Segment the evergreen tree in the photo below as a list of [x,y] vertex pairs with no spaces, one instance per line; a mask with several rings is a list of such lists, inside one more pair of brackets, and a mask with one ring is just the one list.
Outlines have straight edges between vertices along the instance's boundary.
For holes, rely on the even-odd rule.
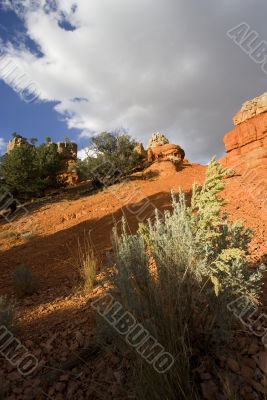
[[15,146],[13,150],[3,156],[0,168],[0,174],[3,178],[3,184],[7,190],[11,192],[15,197],[23,199],[33,196],[37,196],[42,195],[44,190],[49,187],[56,187],[59,185],[58,178],[58,174],[61,168],[61,159],[55,144],[50,145],[42,144],[37,147],[25,141],[26,142],[19,146]]
[[140,164],[140,157],[134,150],[136,143],[130,136],[125,134],[119,135],[107,132],[103,132],[92,139],[92,145],[90,149],[93,155],[88,155],[85,160],[78,162],[78,170],[82,175],[92,179],[96,183],[109,185],[124,177]]
[[13,150],[3,156],[1,167],[1,174],[4,179],[4,183],[6,187],[14,196],[18,197],[25,198],[29,197],[38,193],[40,188],[38,163],[36,161],[36,152],[35,148],[26,143],[20,146],[15,146]]

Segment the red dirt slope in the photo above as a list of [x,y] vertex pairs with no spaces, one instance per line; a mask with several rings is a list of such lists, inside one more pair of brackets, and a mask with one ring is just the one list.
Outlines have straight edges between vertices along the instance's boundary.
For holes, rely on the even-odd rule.
[[[110,236],[113,225],[125,215],[131,230],[135,230],[138,223],[151,214],[155,206],[162,210],[170,207],[170,190],[178,191],[181,187],[189,196],[193,182],[203,183],[206,167],[196,164],[186,165],[178,172],[171,162],[155,163],[143,173],[137,173],[128,181],[87,197],[72,196],[67,198],[65,194],[55,201],[28,206],[29,214],[12,223],[0,222],[0,254],[1,284],[0,295],[5,294],[14,295],[11,283],[11,275],[17,264],[26,264],[40,277],[41,285],[38,294],[17,301],[17,321],[20,329],[19,338],[37,357],[39,361],[38,373],[24,381],[15,369],[6,362],[0,372],[0,379],[5,379],[10,399],[46,398],[37,391],[41,388],[44,392],[55,399],[99,399],[104,398],[122,399],[127,397],[127,384],[121,382],[122,370],[128,372],[131,362],[109,355],[84,365],[80,374],[74,368],[70,374],[62,372],[60,376],[46,384],[40,376],[58,363],[69,359],[72,353],[94,342],[95,328],[93,313],[88,304],[90,296],[82,293],[78,286],[79,280],[77,255],[78,239],[83,240],[85,236],[90,236],[100,258],[104,261],[106,251],[111,248]],[[251,247],[254,257],[260,259],[266,252],[266,243],[267,221],[265,212],[243,184],[240,176],[235,176],[226,180],[226,188],[223,194],[228,201],[227,209],[230,213],[232,219],[243,219],[246,225],[252,227],[256,233]],[[105,285],[105,274],[100,272],[97,282]],[[99,285],[91,295],[95,296],[101,289]]]

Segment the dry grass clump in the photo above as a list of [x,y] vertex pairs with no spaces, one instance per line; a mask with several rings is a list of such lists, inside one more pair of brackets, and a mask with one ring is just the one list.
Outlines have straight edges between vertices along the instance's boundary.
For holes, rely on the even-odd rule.
[[85,239],[83,247],[78,241],[78,256],[80,272],[84,283],[84,289],[87,291],[91,291],[95,285],[96,279],[97,267],[99,263],[90,241],[91,240],[86,240]]

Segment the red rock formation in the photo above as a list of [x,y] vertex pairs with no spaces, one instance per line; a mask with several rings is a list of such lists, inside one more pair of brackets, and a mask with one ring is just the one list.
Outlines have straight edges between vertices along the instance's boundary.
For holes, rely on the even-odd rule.
[[77,144],[72,142],[59,142],[57,143],[58,153],[60,154],[62,161],[62,170],[60,173],[60,177],[69,185],[73,185],[77,184],[78,180],[77,169],[76,171],[77,149]]
[[158,132],[154,133],[149,141],[147,152],[147,158],[148,162],[159,161],[171,161],[176,164],[182,162],[184,158],[185,154],[184,150],[178,145],[170,144],[166,136]]
[[[262,105],[262,99],[264,95],[245,103],[241,110],[234,118],[234,122],[237,126],[225,136],[224,141],[226,149],[226,155],[221,161],[225,166],[234,170],[241,175],[242,181],[248,192],[260,202],[262,207],[267,208],[267,112]],[[257,109],[257,104],[261,105]]]
[[265,112],[247,120],[237,125],[235,129],[226,134],[224,141],[227,153],[225,159],[225,164],[232,167],[245,164],[249,168],[259,168],[267,171],[267,112]]
[[152,148],[149,148],[148,156],[148,160],[151,161],[155,160],[158,161],[160,160],[165,161],[170,161],[181,162],[184,158],[185,154],[183,150],[182,150],[180,146],[173,144],[165,144],[163,145],[158,145]]

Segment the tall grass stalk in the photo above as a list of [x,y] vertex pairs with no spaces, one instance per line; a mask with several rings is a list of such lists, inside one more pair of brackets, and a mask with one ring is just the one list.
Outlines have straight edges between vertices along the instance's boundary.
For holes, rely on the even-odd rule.
[[78,240],[78,258],[81,276],[84,283],[84,287],[86,291],[91,291],[95,285],[96,279],[97,270],[98,262],[96,255],[90,240],[85,238],[83,245]]

